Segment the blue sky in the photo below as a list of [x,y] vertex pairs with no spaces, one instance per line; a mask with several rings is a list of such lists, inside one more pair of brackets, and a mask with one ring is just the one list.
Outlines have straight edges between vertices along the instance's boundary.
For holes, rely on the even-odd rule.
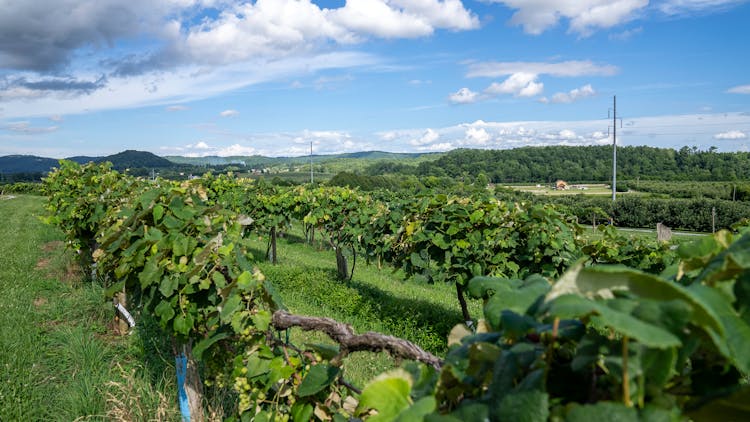
[[731,0],[272,0],[243,1],[223,0],[13,0],[0,11],[0,155],[32,154],[59,158],[76,155],[105,155],[132,148],[162,155],[299,155],[308,153],[311,141],[317,154],[377,150],[400,152],[444,151],[456,148],[507,148],[542,145],[586,145],[610,143],[608,112],[615,94],[623,128],[618,128],[618,144],[679,148],[716,146],[721,152],[750,150],[750,2]]

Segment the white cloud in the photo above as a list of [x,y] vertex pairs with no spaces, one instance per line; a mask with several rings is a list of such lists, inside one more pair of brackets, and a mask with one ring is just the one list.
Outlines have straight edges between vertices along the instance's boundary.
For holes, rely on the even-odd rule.
[[221,112],[220,111],[220,116],[223,117],[234,117],[239,115],[239,111],[232,109],[228,109]]
[[436,29],[463,30],[476,29],[479,25],[478,17],[466,10],[460,0],[348,0],[342,8],[322,8],[308,0],[259,0],[254,3],[250,2],[238,4],[223,9],[217,18],[189,28],[183,46],[193,61],[222,64],[249,59],[259,55],[267,57],[280,57],[302,51],[308,51],[328,42],[343,44],[358,43],[371,36],[383,38],[413,38],[431,35]]
[[437,131],[430,128],[428,128],[419,138],[413,139],[410,142],[411,145],[416,146],[422,146],[426,145],[431,144],[438,140],[440,136]]
[[639,34],[643,32],[643,26],[625,30],[619,33],[610,34],[609,37],[610,40],[625,41],[629,40],[634,36]]
[[227,147],[218,149],[215,155],[220,156],[246,156],[253,155],[257,154],[257,150],[254,147],[237,144],[233,144]]
[[727,91],[728,93],[741,94],[750,94],[750,85],[743,85],[739,86],[736,86],[731,88]]
[[465,87],[460,89],[456,92],[449,95],[449,102],[456,104],[467,104],[476,102],[480,99],[480,95],[477,93],[472,91],[468,88]]
[[166,107],[165,110],[171,112],[183,111],[188,110],[188,107],[183,105],[172,105]]
[[741,131],[735,130],[719,133],[714,135],[713,138],[719,140],[732,140],[745,139],[749,136],[747,134]]
[[57,126],[45,126],[47,127],[32,126],[31,122],[27,121],[18,121],[16,122],[12,122],[0,127],[2,129],[20,134],[29,135],[41,134],[55,132],[60,128]]
[[590,84],[588,84],[579,88],[575,88],[567,93],[559,92],[553,95],[551,99],[543,98],[539,101],[545,102],[560,103],[571,103],[584,98],[596,95],[596,92]]
[[491,138],[491,136],[485,128],[480,128],[472,126],[466,129],[465,138],[467,142],[473,145],[486,145]]
[[594,30],[616,26],[634,19],[648,4],[649,0],[489,0],[495,3],[501,3],[516,10],[511,19],[511,23],[522,26],[525,32],[537,35],[555,26],[562,17],[569,21],[569,31],[588,36]]
[[485,93],[492,95],[512,94],[517,97],[531,97],[540,94],[543,90],[544,84],[537,81],[538,75],[531,73],[514,73],[501,83],[492,83],[489,87],[485,89]]
[[[311,74],[323,69],[341,69],[372,65],[380,61],[375,55],[347,50],[372,38],[408,38],[428,36],[438,30],[462,31],[478,28],[480,19],[459,0],[348,0],[341,5],[324,8],[308,0],[170,0],[160,1],[134,0],[126,2],[119,0],[52,0],[10,3],[0,16],[0,67],[14,71],[11,78],[0,78],[0,99],[4,104],[6,118],[38,116],[59,113],[67,114],[150,105],[166,106],[203,98],[258,83]],[[123,48],[137,40],[138,51]]]
[[186,146],[187,148],[203,150],[207,150],[212,149],[207,143],[203,141],[200,141],[195,144],[190,144]]
[[721,11],[731,7],[745,2],[747,0],[665,0],[658,6],[659,10],[668,15],[677,15],[705,11],[712,12]]
[[612,65],[596,64],[587,60],[585,61],[569,61],[549,63],[547,62],[481,62],[471,63],[466,76],[470,78],[479,77],[498,77],[521,73],[540,75],[544,74],[557,77],[601,76],[612,76],[618,72],[618,68]]

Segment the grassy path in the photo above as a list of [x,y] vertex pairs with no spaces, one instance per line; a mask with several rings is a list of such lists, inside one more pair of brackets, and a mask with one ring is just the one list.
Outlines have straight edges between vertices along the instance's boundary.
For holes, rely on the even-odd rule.
[[0,421],[146,420],[153,418],[160,420],[175,420],[177,416],[169,397],[173,397],[167,381],[152,375],[158,369],[145,364],[149,348],[138,335],[123,339],[109,335],[105,325],[112,315],[111,306],[103,301],[102,290],[94,283],[81,282],[81,275],[71,259],[71,253],[65,250],[58,231],[41,223],[38,218],[42,211],[43,197],[19,196],[13,199],[0,199],[0,331]]

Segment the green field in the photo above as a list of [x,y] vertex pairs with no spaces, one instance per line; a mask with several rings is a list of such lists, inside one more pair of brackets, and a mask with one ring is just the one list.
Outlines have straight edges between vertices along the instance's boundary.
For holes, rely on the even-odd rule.
[[570,188],[565,190],[560,190],[552,189],[549,185],[543,184],[530,185],[509,185],[505,187],[519,191],[532,193],[538,195],[576,195],[580,194],[591,195],[611,195],[612,191],[610,186],[603,184],[588,184],[570,185]]

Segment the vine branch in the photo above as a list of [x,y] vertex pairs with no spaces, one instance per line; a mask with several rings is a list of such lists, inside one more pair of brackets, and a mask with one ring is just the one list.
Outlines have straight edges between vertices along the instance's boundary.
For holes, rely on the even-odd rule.
[[271,323],[277,330],[283,330],[292,327],[299,327],[306,331],[318,331],[323,332],[340,345],[341,351],[345,354],[358,351],[380,351],[385,350],[395,357],[418,361],[432,366],[437,369],[441,368],[442,360],[407,340],[374,332],[368,332],[361,334],[355,334],[351,326],[328,318],[295,315],[281,310],[274,312]]

